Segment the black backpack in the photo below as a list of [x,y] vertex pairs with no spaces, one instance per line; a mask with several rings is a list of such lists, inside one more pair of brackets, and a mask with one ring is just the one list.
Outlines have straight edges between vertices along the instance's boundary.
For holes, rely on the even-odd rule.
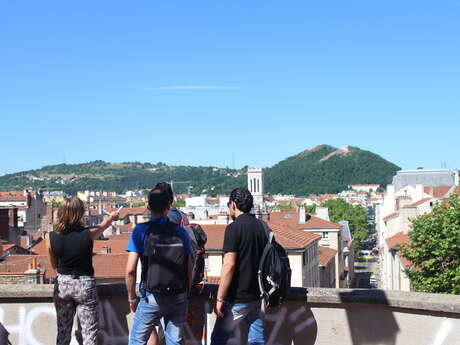
[[268,240],[259,263],[258,277],[259,287],[261,292],[262,302],[262,310],[264,311],[269,308],[273,308],[278,306],[285,300],[291,285],[291,270],[288,256],[285,250],[280,244],[275,241],[274,235],[266,223],[262,221]]
[[205,245],[207,241],[207,237],[206,234],[200,225],[198,224],[189,223],[187,215],[183,212],[178,209],[176,209],[177,212],[173,214],[168,214],[168,217],[171,222],[181,225],[187,232],[189,236],[192,249],[192,262],[193,266],[192,271],[192,289],[198,288],[198,286],[204,279],[205,255]]
[[142,268],[142,280],[144,284],[144,289],[151,292],[169,293],[174,294],[185,292],[187,289],[187,264],[188,256],[185,251],[183,240],[175,230],[176,224],[167,221],[164,225],[157,222],[147,222],[149,227],[146,238],[146,246],[143,253]]
[[207,237],[205,232],[199,224],[189,224],[184,227],[187,231],[191,240],[191,245],[193,250],[192,259],[193,266],[192,273],[192,287],[194,287],[203,281],[204,277],[205,257],[205,245],[207,241]]

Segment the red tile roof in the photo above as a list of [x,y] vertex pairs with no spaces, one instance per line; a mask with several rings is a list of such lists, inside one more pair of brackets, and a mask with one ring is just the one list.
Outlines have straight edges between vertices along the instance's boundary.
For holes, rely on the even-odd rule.
[[319,266],[323,266],[324,267],[328,265],[330,261],[334,258],[337,252],[338,251],[334,249],[321,246],[318,247],[319,257]]
[[401,232],[400,232],[386,239],[387,244],[390,249],[398,249],[398,247],[402,245],[407,244],[409,240],[409,236],[408,235]]
[[116,228],[123,232],[132,231],[134,227],[134,224],[132,223],[127,223],[129,224],[117,225],[116,224]]
[[414,204],[408,205],[414,207],[419,206],[433,199],[431,198],[426,198],[422,199],[418,201],[413,203]]
[[0,245],[1,248],[0,253],[4,253],[8,251],[12,254],[19,255],[30,254],[28,250],[26,248],[19,245],[8,243]]
[[96,278],[109,277],[113,278],[117,277],[122,278],[125,276],[126,266],[128,257],[128,253],[121,254],[98,254],[93,256],[93,265],[95,272]]
[[27,196],[24,195],[24,192],[20,191],[3,191],[5,192],[0,192],[0,201],[27,201]]
[[414,266],[413,262],[409,260],[402,256],[399,256],[401,261],[405,267],[412,267]]
[[7,274],[22,274],[29,269],[29,264],[31,264],[34,257],[37,261],[38,268],[45,269],[45,279],[52,278],[56,276],[56,272],[52,268],[48,258],[46,255],[12,255],[7,257],[4,261],[0,262],[0,275]]
[[287,211],[276,212],[270,213],[270,223],[274,223],[283,224],[293,225],[300,229],[340,229],[341,225],[333,222],[327,221],[315,216],[311,216],[309,220],[303,224],[299,224],[299,212],[295,210],[285,210]]
[[39,255],[47,255],[46,241],[45,240],[41,240],[40,242],[31,248],[31,251],[36,254]]
[[[37,263],[39,268],[45,269],[45,279],[53,278],[56,276],[56,272],[52,268],[47,256],[43,255],[11,255],[1,262],[0,263],[0,275],[5,274],[22,274],[29,268],[29,264],[31,263],[33,258],[37,259]],[[93,256],[93,263],[96,278],[101,277],[115,277],[124,278],[125,272],[128,255],[129,254],[125,253],[123,254],[99,254]]]
[[424,193],[430,195],[435,198],[440,198],[444,196],[449,190],[452,186],[434,186],[432,187],[424,187]]
[[300,230],[297,228],[282,224],[278,224],[270,222],[269,226],[275,234],[276,241],[281,244],[285,249],[294,248],[304,248],[312,243],[321,239],[321,236],[313,233]]
[[108,239],[110,240],[98,240],[94,241],[93,246],[93,253],[103,253],[103,247],[108,247],[110,255],[111,254],[122,254],[126,253],[125,249],[127,245],[128,241],[127,239],[125,240],[112,240],[112,238]]
[[[387,243],[389,248],[393,249],[397,249],[401,246],[407,244],[409,241],[409,236],[406,234],[401,233],[397,233],[397,234],[387,239],[386,240]],[[413,267],[414,265],[412,262],[403,256],[402,257],[402,253],[398,252],[398,255],[402,263],[405,267]]]
[[340,224],[325,220],[315,216],[311,216],[311,219],[309,220],[304,224],[300,224],[297,226],[303,229],[340,229],[341,225]]
[[139,207],[135,208],[123,208],[120,212],[120,219],[122,219],[129,215],[143,215],[147,210],[147,208],[145,207]]
[[337,198],[337,195],[335,194],[320,194],[319,197],[319,199],[323,200],[327,200]]
[[393,213],[392,213],[383,218],[383,219],[385,222],[389,220],[397,217],[398,215],[399,217],[399,213],[397,212]]
[[5,244],[1,245],[1,246],[3,250],[3,252],[5,252],[16,246],[16,244]]
[[205,248],[208,249],[216,249],[221,250],[223,247],[223,243],[225,230],[227,225],[201,225],[207,236],[207,243],[205,244]]
[[[275,235],[277,242],[287,249],[294,249],[303,248],[315,241],[319,241],[321,236],[311,233],[299,230],[287,225],[282,225],[270,222],[269,225]],[[206,234],[208,239],[206,246],[207,249],[213,249],[222,250],[226,225],[201,225]]]
[[108,236],[109,240],[124,241],[128,241],[131,235],[131,233],[129,232],[125,233],[122,233],[118,235],[117,234],[113,235]]
[[215,198],[207,198],[207,201],[209,205],[218,205],[219,203],[219,199]]

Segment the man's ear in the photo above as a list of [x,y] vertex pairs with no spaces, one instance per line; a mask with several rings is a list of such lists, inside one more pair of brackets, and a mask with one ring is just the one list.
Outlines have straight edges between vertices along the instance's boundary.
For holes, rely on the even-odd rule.
[[147,203],[147,209],[151,211],[150,207]]

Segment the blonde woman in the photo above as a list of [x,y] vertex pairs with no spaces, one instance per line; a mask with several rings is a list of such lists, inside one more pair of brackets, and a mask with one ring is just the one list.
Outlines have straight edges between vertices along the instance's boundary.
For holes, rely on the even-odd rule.
[[98,301],[94,271],[92,263],[93,241],[102,235],[103,231],[114,221],[118,219],[118,212],[112,213],[101,223],[90,229],[83,226],[82,221],[84,214],[84,204],[78,197],[71,197],[64,200],[58,210],[57,221],[55,229],[46,239],[48,254],[52,267],[58,272],[54,290],[54,300],[57,316],[57,345],[66,345],[70,344],[74,316],[77,312],[82,329],[83,345],[96,345],[97,341],[98,322],[97,307]]

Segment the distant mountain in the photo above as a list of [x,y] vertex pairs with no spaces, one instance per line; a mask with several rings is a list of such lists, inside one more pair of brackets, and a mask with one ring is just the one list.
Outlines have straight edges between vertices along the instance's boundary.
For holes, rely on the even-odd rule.
[[[40,169],[5,175],[0,177],[0,190],[19,190],[30,187],[47,191],[62,190],[71,194],[84,190],[100,190],[122,192],[139,189],[148,189],[161,181],[173,181],[175,193],[185,193],[189,185],[193,187],[192,192],[196,194],[205,193],[212,195],[229,193],[235,187],[247,185],[246,168],[236,170],[227,168],[182,166],[169,166],[161,162],[156,164],[135,162],[117,163],[109,163],[102,160],[79,164],[63,164],[47,166]],[[266,192],[304,195],[315,193],[333,193],[343,190],[350,184],[376,183],[386,185],[400,168],[373,153],[349,146],[339,149],[326,145],[320,145],[288,158],[265,170],[266,176]]]
[[362,150],[356,147],[348,146],[338,149],[328,145],[319,145],[284,160],[266,171],[266,182],[267,190],[274,194],[279,193],[302,195],[328,193],[336,193],[345,189],[351,184],[377,184],[384,185],[391,183],[391,179],[400,168],[394,164],[371,152]]

